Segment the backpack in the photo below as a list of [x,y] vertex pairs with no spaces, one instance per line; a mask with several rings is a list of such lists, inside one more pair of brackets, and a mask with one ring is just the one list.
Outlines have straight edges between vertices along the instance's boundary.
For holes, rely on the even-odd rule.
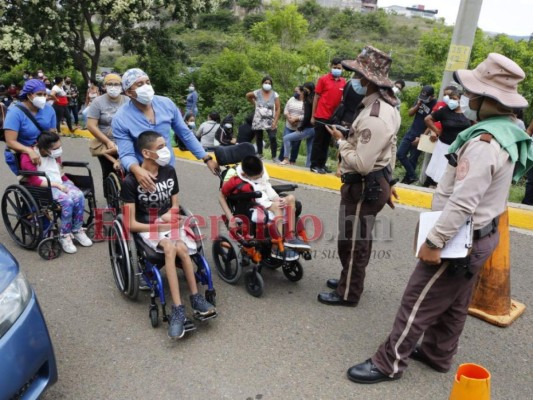
[[233,138],[233,130],[234,118],[232,114],[228,114],[222,121],[215,135],[215,146],[227,146],[232,144],[231,141]]

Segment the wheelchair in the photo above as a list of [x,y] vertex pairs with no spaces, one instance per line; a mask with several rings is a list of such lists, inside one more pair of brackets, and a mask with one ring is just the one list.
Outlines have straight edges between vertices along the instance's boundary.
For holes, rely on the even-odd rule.
[[[18,169],[19,183],[8,186],[2,197],[1,204],[1,210],[5,228],[11,238],[21,247],[32,250],[37,248],[38,253],[44,260],[51,260],[60,256],[63,251],[59,242],[60,231],[61,205],[53,199],[50,181],[43,171],[27,171]],[[94,185],[91,171],[87,162],[64,161],[61,165],[65,168],[86,169],[86,174],[64,173],[85,195],[84,227],[88,236],[93,239],[95,235],[95,215],[96,203]],[[47,181],[48,187],[38,187],[26,184],[27,179],[31,176],[37,176]],[[11,152],[19,166],[19,155]]]
[[[156,301],[157,297],[160,301],[163,322],[169,322],[169,317],[166,310],[166,303],[163,282],[160,270],[165,264],[165,253],[157,252],[147,245],[138,234],[126,232],[123,215],[119,214],[114,220],[109,232],[108,245],[112,271],[117,288],[125,297],[131,300],[137,300],[141,276],[149,287],[150,295],[149,318],[153,328],[158,327],[160,322],[158,305]],[[216,293],[212,280],[211,269],[204,255],[204,246],[202,236],[196,220],[188,210],[180,206],[179,215],[186,218],[187,225],[192,233],[196,244],[197,252],[190,257],[197,268],[195,273],[196,281],[203,286],[207,286],[205,293],[206,300],[216,306]],[[185,332],[196,330],[193,320],[187,318],[185,325]],[[217,317],[216,313],[205,318],[194,315],[196,320],[205,321]],[[176,263],[179,267],[179,258]]]
[[[264,281],[261,274],[262,267],[273,269],[281,268],[285,277],[292,282],[296,282],[302,279],[304,271],[300,259],[300,255],[306,260],[311,260],[311,254],[308,250],[297,254],[299,259],[287,261],[282,238],[275,239],[268,235],[270,225],[268,219],[268,212],[264,212],[266,219],[262,224],[251,222],[248,226],[238,222],[239,226],[234,230],[230,231],[230,237],[236,241],[237,246],[226,236],[220,235],[213,241],[212,254],[218,274],[223,281],[232,284],[237,283],[242,275],[242,267],[251,265],[251,270],[244,272],[244,281],[247,292],[253,296],[260,297],[264,290]],[[255,155],[255,150],[253,145],[249,143],[242,143],[234,146],[215,148],[215,155],[220,166],[225,166],[225,170],[220,175],[220,187],[222,187],[226,173],[247,155]],[[261,197],[261,192],[250,192],[228,196],[226,200],[234,216],[244,216],[250,221],[250,207],[258,208],[253,199]],[[273,189],[281,196],[286,196],[286,192],[293,191],[299,186],[293,184],[273,185]],[[278,249],[282,250],[283,260],[272,257],[272,244],[277,244]],[[301,203],[296,201],[296,223],[299,227],[298,218],[301,212]],[[302,226],[298,231],[298,235],[305,241],[308,241]],[[257,235],[259,227],[266,228],[262,236]],[[227,227],[229,222],[224,214],[222,218]]]

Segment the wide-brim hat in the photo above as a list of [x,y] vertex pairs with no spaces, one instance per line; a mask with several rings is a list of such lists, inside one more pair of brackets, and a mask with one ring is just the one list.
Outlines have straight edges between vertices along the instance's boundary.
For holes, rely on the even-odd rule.
[[509,58],[497,53],[490,53],[487,58],[478,65],[475,69],[471,70],[462,69],[454,72],[454,79],[458,82],[469,92],[475,94],[489,97],[494,99],[503,105],[510,108],[524,108],[528,106],[528,102],[523,96],[518,93],[518,84],[525,78],[525,74],[521,67]]
[[393,88],[393,83],[388,76],[392,62],[391,57],[387,54],[378,49],[368,45],[363,48],[362,51],[355,60],[346,60],[342,61],[342,65],[345,69],[358,72],[371,82],[383,88]]

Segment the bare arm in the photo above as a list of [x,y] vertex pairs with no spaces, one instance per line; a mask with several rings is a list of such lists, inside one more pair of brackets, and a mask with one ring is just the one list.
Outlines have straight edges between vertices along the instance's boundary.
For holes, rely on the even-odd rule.
[[530,136],[533,136],[533,120],[532,120],[526,131]]
[[408,110],[408,115],[410,116],[414,116],[418,111],[421,105],[421,101],[419,100],[413,107]]
[[431,114],[427,116],[426,116],[424,120],[425,123],[428,128],[438,136],[440,136],[441,132],[435,125],[434,123],[435,121]]
[[246,100],[248,101],[255,106],[256,101],[256,97],[254,92],[252,91],[253,92],[248,92],[246,95]]
[[[149,224],[143,223],[138,222],[135,217],[135,203],[125,203],[124,206],[124,215],[129,217],[129,221],[127,221],[129,226],[129,230],[134,233],[143,232],[150,232],[151,229],[153,229],[153,224]],[[159,223],[156,224],[158,232],[163,231],[167,231],[171,230],[172,224],[168,223]]]
[[311,117],[311,124],[314,125],[315,117],[314,117],[316,110],[318,102],[318,100],[320,97],[320,95],[316,93],[315,94],[313,100],[312,110]]

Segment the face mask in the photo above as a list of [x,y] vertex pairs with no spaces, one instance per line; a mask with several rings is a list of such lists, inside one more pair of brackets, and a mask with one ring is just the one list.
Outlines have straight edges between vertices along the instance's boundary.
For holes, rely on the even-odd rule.
[[342,73],[342,69],[333,68],[332,67],[331,72],[334,77],[340,77]]
[[394,94],[397,96],[399,95],[400,91],[401,90],[397,87],[395,85],[392,89]]
[[444,95],[446,96],[443,96],[443,102],[448,105],[450,100],[450,97],[448,95]]
[[44,75],[43,73],[39,72],[38,75],[38,77],[42,78]]
[[187,124],[190,129],[194,129],[196,126],[195,122],[191,122]]
[[447,104],[448,106],[451,110],[455,110],[459,105],[459,101],[454,99],[450,99]]
[[293,95],[294,98],[298,100],[299,100],[301,95],[299,94],[301,93],[295,92]]
[[30,77],[26,74],[24,74],[23,77],[24,80],[26,80]]
[[90,82],[88,85],[88,88],[91,88],[92,86],[92,85]]
[[361,79],[353,79],[352,84],[354,90],[357,94],[362,95],[366,95],[367,89],[367,88],[362,86],[360,80]]
[[465,117],[473,121],[477,121],[477,111],[470,109],[469,103],[470,99],[466,96],[465,95],[461,95],[460,102],[460,106],[462,110]]
[[136,89],[135,90],[135,91],[137,95],[136,100],[145,105],[149,104],[152,100],[155,94],[154,90],[152,86],[148,84],[144,84],[144,85]]
[[65,81],[65,84],[70,85],[71,83],[71,81]]
[[43,109],[45,107],[46,103],[46,96],[35,96],[31,101],[33,105],[39,109]]
[[270,91],[272,88],[271,84],[266,84],[266,83],[262,85],[263,90],[268,91]]
[[153,160],[160,166],[165,166],[169,164],[171,157],[171,153],[167,146],[164,147],[156,151],[156,153],[158,156],[158,158]]
[[194,87],[190,86],[188,89],[189,92],[193,92],[195,90]]
[[111,86],[107,86],[106,89],[106,91],[109,96],[113,98],[117,98],[120,94],[121,93],[121,89],[118,87]]
[[59,148],[51,150],[50,153],[50,157],[51,157],[55,159],[60,158],[63,152],[62,147],[59,147]]

